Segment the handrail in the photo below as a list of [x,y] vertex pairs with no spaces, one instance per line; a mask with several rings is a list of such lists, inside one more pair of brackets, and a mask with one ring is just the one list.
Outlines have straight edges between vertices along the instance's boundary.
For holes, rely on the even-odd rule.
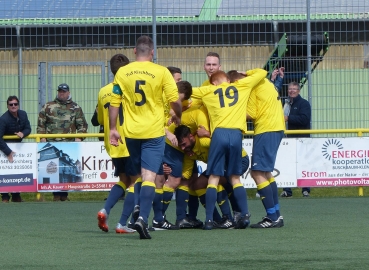
[[[359,137],[363,136],[363,133],[369,133],[369,128],[358,128],[354,129],[319,129],[313,130],[315,129],[307,130],[285,130],[285,134],[324,134],[345,133],[357,133],[358,138]],[[82,138],[99,137],[104,137],[104,133],[77,133],[75,134],[31,134],[24,138],[31,139],[35,139],[37,143],[42,138],[77,138],[84,137]],[[19,139],[19,137],[15,135],[7,135],[2,138],[7,139]],[[252,131],[248,131],[244,134],[248,135],[252,135],[255,133]]]
[[[40,139],[43,138],[79,138],[102,137],[103,139],[104,135],[103,133],[77,133],[75,134],[31,134],[24,138],[30,139],[34,139],[37,141],[35,142],[40,142]],[[4,139],[19,139],[19,137],[15,135],[6,135],[8,136],[3,136]]]

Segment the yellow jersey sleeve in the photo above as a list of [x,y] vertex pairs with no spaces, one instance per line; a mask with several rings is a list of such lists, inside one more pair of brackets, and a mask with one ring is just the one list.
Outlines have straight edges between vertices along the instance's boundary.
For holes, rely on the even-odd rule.
[[122,101],[123,97],[122,91],[119,84],[114,84],[113,87],[111,95],[111,100],[110,105],[114,107],[119,107]]
[[255,109],[256,113],[253,121],[254,125],[254,134],[256,135],[261,133],[277,131],[285,131],[285,124],[283,110],[281,102],[279,98],[278,92],[275,90],[274,85],[267,79],[262,80],[253,90],[255,97],[256,102]]
[[166,98],[167,105],[168,104],[169,104],[178,100],[179,98],[178,89],[176,84],[171,74],[168,69],[165,68],[163,78],[163,91]]
[[205,80],[202,84],[201,87],[206,86],[212,85],[211,84],[209,80],[209,79]]
[[250,94],[247,106],[247,114],[253,119],[255,119],[257,116],[257,104],[256,95],[256,91],[252,90]]
[[210,147],[211,139],[206,137],[201,137],[200,139],[199,137],[199,142],[202,148],[208,148]]

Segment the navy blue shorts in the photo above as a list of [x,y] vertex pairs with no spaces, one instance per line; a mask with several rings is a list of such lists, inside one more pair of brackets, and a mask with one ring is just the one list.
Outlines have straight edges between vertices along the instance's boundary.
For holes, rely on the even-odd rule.
[[213,133],[209,150],[207,173],[210,175],[224,176],[237,175],[242,175],[242,140],[243,136],[240,130],[236,129],[216,128]]
[[128,162],[129,157],[124,157],[120,158],[112,158],[112,162],[115,168],[114,175],[115,177],[119,176],[119,174],[124,173],[126,173],[127,169],[126,167],[128,163],[127,160]]
[[247,172],[248,169],[250,164],[250,160],[248,155],[244,156],[246,157],[242,157],[242,175],[246,172]]
[[[166,163],[172,170],[171,175],[174,177],[178,178],[182,176],[182,169],[184,154],[178,150],[166,143],[165,146],[164,156],[163,159],[163,163]],[[160,167],[157,173],[159,175],[163,175],[163,166],[160,166]]]
[[162,167],[162,162],[164,154],[165,142],[164,136],[156,138],[148,139],[138,139],[126,138],[126,142],[130,155],[129,160],[131,168],[128,171],[130,176],[141,174],[141,168],[154,172],[158,172],[161,165]]
[[251,164],[251,170],[254,170],[266,172],[272,172],[274,169],[277,154],[280,143],[284,135],[284,131],[280,131],[276,132],[268,132],[259,134],[254,136],[253,143],[252,155]]

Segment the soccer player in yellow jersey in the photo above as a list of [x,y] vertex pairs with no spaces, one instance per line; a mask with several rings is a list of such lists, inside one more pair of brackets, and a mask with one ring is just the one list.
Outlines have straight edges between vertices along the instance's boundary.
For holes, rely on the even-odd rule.
[[[182,151],[177,147],[173,145],[167,140],[163,162],[173,169],[163,187],[163,199],[162,214],[163,216],[171,201],[174,192],[176,191],[176,215],[177,213],[176,224],[178,228],[192,228],[193,224],[187,220],[186,215],[187,204],[189,199],[188,186],[188,181],[181,181],[182,175],[182,165],[184,157],[183,151]],[[190,127],[191,131],[195,135],[201,126],[207,132],[206,136],[210,137],[209,126],[209,121],[206,109],[202,106],[198,107],[196,106],[192,106],[183,112],[181,119],[181,123]],[[168,128],[168,132],[173,133],[176,126],[175,124],[171,124]],[[159,214],[155,214],[155,222],[161,221]],[[186,82],[190,87],[192,92],[192,85]],[[162,175],[162,172],[158,172],[158,175]],[[153,227],[156,228],[156,227],[153,220]],[[180,83],[185,83],[185,80]]]
[[[205,72],[206,72],[208,79],[203,82],[201,86],[207,86],[211,85],[210,81],[209,80],[211,75],[221,69],[220,58],[219,54],[214,52],[209,52],[206,56],[203,67]],[[191,99],[192,101],[192,105],[201,105],[202,103],[201,98],[192,95]]]
[[[120,197],[124,196],[125,191],[131,184],[130,180],[126,175],[126,164],[128,160],[129,153],[125,143],[121,144],[117,147],[111,147],[109,140],[109,109],[112,91],[113,87],[113,83],[110,83],[100,89],[98,96],[97,117],[98,123],[104,127],[104,143],[105,149],[111,158],[115,168],[115,176],[119,176],[119,181],[113,186],[105,203],[104,208],[99,211],[97,216],[98,218],[98,225],[101,230],[108,232],[108,226],[107,221],[111,208],[116,204]],[[130,63],[128,59],[124,54],[116,54],[111,58],[110,63],[112,73],[115,75],[119,68]],[[116,228],[116,232],[123,233],[131,233],[135,231],[127,227],[125,222],[121,221]],[[123,108],[121,103],[119,110],[119,115],[116,123],[117,129],[122,132],[123,126]],[[128,207],[131,201],[131,210],[127,209],[129,216],[133,209],[133,193],[131,192],[126,196],[126,200],[124,206]],[[124,136],[121,140],[124,141]]]
[[[211,144],[209,138],[200,138],[197,136],[192,134],[191,129],[187,126],[181,125],[175,128],[175,134],[178,140],[180,148],[185,152],[185,156],[183,164],[183,170],[182,175],[184,180],[190,180],[190,184],[191,188],[200,199],[203,205],[206,205],[205,195],[208,178],[207,171],[203,172],[198,178],[197,173],[197,167],[194,161],[198,160],[203,162],[208,163],[209,152],[209,148]],[[227,175],[226,177],[220,177],[222,185],[218,185],[218,203],[223,215],[223,219],[215,209],[213,215],[216,227],[225,229],[233,227],[240,228],[239,225],[232,223],[232,217],[226,192],[223,187],[227,187],[229,179]],[[241,174],[246,172],[249,166],[249,158],[246,152],[241,146],[242,163]],[[189,212],[188,217],[191,222],[196,221],[197,207],[193,213],[189,206]],[[233,210],[238,212],[239,210],[237,203],[233,201],[232,206]],[[246,212],[248,213],[247,203],[243,206],[246,208]],[[233,193],[230,198],[232,201]]]
[[210,81],[214,86],[201,87],[193,90],[193,94],[197,94],[202,97],[202,100],[207,108],[210,119],[210,129],[212,137],[209,154],[208,166],[207,170],[210,175],[206,195],[206,219],[204,229],[211,230],[213,226],[213,221],[212,217],[215,205],[217,189],[220,176],[223,176],[226,168],[232,184],[235,197],[241,210],[241,217],[237,225],[240,228],[246,228],[249,224],[249,215],[246,211],[246,193],[243,186],[240,181],[242,158],[241,154],[242,144],[242,132],[246,132],[246,108],[248,99],[252,88],[260,82],[267,74],[265,70],[259,69],[255,69],[246,72],[247,77],[232,84],[229,83],[229,79],[226,73],[222,71],[218,71],[212,74]]
[[176,83],[180,81],[182,81],[182,72],[180,68],[176,67],[169,66],[167,67],[170,72],[172,75]]
[[135,181],[142,177],[142,186],[140,191],[139,212],[139,216],[135,224],[135,228],[139,233],[141,239],[151,239],[148,229],[147,223],[153,200],[155,193],[155,181],[156,173],[161,165],[164,152],[165,143],[164,136],[164,107],[162,93],[164,92],[168,102],[175,113],[172,118],[173,123],[179,124],[182,110],[175,81],[167,68],[153,63],[154,45],[152,39],[147,36],[141,36],[137,41],[134,50],[136,61],[120,68],[115,76],[112,96],[109,110],[110,130],[110,144],[117,146],[122,143],[121,136],[113,123],[115,123],[119,112],[120,103],[123,99],[124,118],[123,133],[126,138],[127,147],[130,154],[130,160],[134,172],[131,176],[131,180]]
[[[278,192],[276,183],[272,173],[275,163],[277,152],[281,141],[284,135],[285,126],[283,110],[278,94],[273,85],[268,79],[265,79],[255,86],[250,95],[247,108],[247,114],[254,124],[253,153],[251,164],[251,175],[257,185],[258,192],[262,201],[267,214],[262,221],[251,225],[252,228],[274,228],[284,226],[283,218],[280,214],[280,208],[278,200]],[[232,81],[245,77],[235,71],[230,71],[229,74]]]
[[204,69],[208,77],[208,80],[205,80],[201,86],[206,86],[211,85],[210,80],[211,75],[221,69],[220,58],[219,54],[214,52],[209,52],[206,56],[204,63]]
[[[172,224],[164,218],[165,211],[172,198],[174,189],[178,187],[181,178],[183,154],[177,147],[178,144],[176,139],[172,132],[168,131],[168,127],[165,127],[167,136],[162,164],[172,169],[168,177],[167,181],[165,181],[163,167],[160,167],[155,180],[156,184],[155,195],[153,203],[154,217],[152,227],[158,230],[172,230],[179,229],[178,227]],[[177,83],[178,92],[181,100],[188,99],[192,92],[192,85],[186,81],[181,81]],[[181,188],[179,190],[184,192],[178,192],[178,196],[176,200],[177,208],[183,208],[185,213],[187,205],[185,195],[186,188]],[[175,144],[168,134],[175,139]],[[186,110],[182,115],[181,122],[184,117]]]

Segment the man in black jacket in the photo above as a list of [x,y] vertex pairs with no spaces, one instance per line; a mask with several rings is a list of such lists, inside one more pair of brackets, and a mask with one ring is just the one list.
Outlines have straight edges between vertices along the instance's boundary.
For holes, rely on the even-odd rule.
[[[8,110],[1,116],[0,121],[0,150],[6,155],[9,162],[13,162],[13,156],[15,153],[9,147],[2,137],[5,135],[15,135],[20,138],[9,140],[6,142],[21,142],[24,137],[28,136],[31,132],[31,128],[26,111],[19,110],[19,99],[15,96],[9,96],[7,100],[7,104]],[[12,193],[12,202],[20,202],[22,201],[19,193]],[[9,202],[10,197],[8,193],[1,193],[3,202]]]
[[[284,110],[286,125],[287,130],[302,130],[311,129],[310,123],[311,121],[311,107],[309,102],[305,99],[300,96],[300,87],[299,83],[295,82],[288,83],[288,99],[285,99]],[[292,192],[291,188],[284,188],[282,194],[281,192],[281,197],[292,197]],[[293,138],[310,137],[310,134],[290,134],[286,137]],[[310,196],[310,188],[305,186],[302,190],[302,194],[305,198]]]

